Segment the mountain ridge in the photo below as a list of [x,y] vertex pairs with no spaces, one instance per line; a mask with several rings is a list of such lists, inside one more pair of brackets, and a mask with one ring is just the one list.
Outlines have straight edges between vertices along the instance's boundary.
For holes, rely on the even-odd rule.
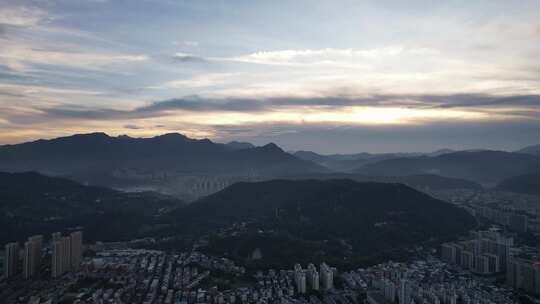
[[447,177],[458,178],[469,180],[488,186],[492,186],[506,178],[513,176],[531,173],[540,173],[540,157],[526,154],[500,151],[483,150],[481,151],[461,151],[432,157],[426,156],[422,156],[411,158],[401,158],[386,160],[365,165],[353,171],[357,173],[371,175],[396,176],[423,174],[434,174]]
[[178,133],[170,133],[148,138],[135,138],[123,136],[112,137],[102,132],[79,134],[47,140],[39,140],[21,144],[0,146],[0,170],[11,172],[36,171],[49,175],[67,177],[83,183],[110,186],[121,189],[134,188],[146,188],[187,198],[208,194],[240,179],[266,179],[279,175],[306,172],[325,172],[327,169],[312,162],[301,160],[285,152],[273,143],[262,146],[243,149],[233,149],[225,144],[214,143],[208,139],[193,139]]

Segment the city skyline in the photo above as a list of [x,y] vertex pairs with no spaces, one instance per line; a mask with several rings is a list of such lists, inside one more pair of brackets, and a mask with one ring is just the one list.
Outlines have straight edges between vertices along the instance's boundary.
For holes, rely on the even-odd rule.
[[65,1],[61,0],[19,1],[7,0],[0,5],[0,143],[9,144],[73,134],[102,131],[112,135],[126,134],[136,137],[148,137],[171,132],[222,142],[233,140],[254,142],[258,146],[273,141],[286,150],[311,150],[322,153],[429,151],[441,148],[514,150],[540,142],[540,89],[537,58],[540,53],[540,3],[533,1],[511,3],[504,1],[450,2],[414,1],[406,5],[398,1],[335,2],[189,1],[150,0],[129,2],[100,0]]

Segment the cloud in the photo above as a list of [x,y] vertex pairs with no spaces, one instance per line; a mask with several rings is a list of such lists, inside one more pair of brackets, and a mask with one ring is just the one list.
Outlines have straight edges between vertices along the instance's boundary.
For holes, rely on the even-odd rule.
[[203,63],[208,61],[205,58],[187,53],[177,52],[171,57],[175,60],[179,62],[188,63]]
[[232,78],[238,76],[238,73],[209,73],[200,75],[187,79],[180,79],[166,82],[160,85],[147,87],[153,89],[164,89],[187,88],[203,88],[221,85],[228,83]]
[[365,49],[339,49],[333,48],[315,49],[293,50],[263,51],[227,58],[222,59],[227,60],[240,62],[271,65],[332,65],[356,63],[362,61],[386,58],[402,56],[430,56],[439,54],[438,50],[426,48],[410,48],[398,45],[379,48]]
[[199,46],[199,42],[195,41],[184,41],[184,44],[187,46],[193,47],[197,47]]
[[517,107],[521,106],[532,107],[540,107],[540,95],[526,95],[504,96],[497,96],[482,94],[456,94],[452,95],[425,95],[411,96],[411,98],[422,101],[423,102],[434,107],[446,108],[459,107],[486,107],[513,106]]
[[86,90],[82,90],[62,88],[57,88],[46,86],[33,85],[0,83],[0,92],[5,92],[3,93],[23,96],[27,96],[35,98],[40,97],[65,95],[78,96],[97,96],[103,94],[102,92],[98,91]]
[[148,60],[147,56],[138,54],[136,55],[130,54],[104,53],[90,52],[74,48],[64,47],[62,48],[58,47],[54,48],[50,47],[37,47],[33,45],[21,44],[10,42],[0,39],[0,43],[4,43],[4,45],[0,50],[0,63],[15,71],[25,71],[31,69],[33,65],[45,65],[70,67],[84,69],[95,69],[107,66],[112,64],[127,63],[134,63]]
[[127,124],[123,126],[124,128],[134,130],[144,129],[144,127],[136,125],[131,124]]
[[52,19],[46,12],[40,9],[33,7],[20,6],[12,7],[0,7],[0,25],[4,25],[22,27],[31,27],[35,26],[44,21]]
[[358,98],[335,96],[320,98],[295,98],[239,99],[217,99],[198,97],[188,97],[159,101],[128,110],[123,110],[104,108],[87,108],[70,105],[37,108],[46,116],[51,119],[114,120],[171,118],[202,124],[218,123],[243,125],[258,122],[286,122],[304,124],[327,122],[349,124],[421,124],[434,121],[478,121],[508,119],[521,120],[519,119],[538,120],[540,96],[513,96],[499,97],[474,94],[460,95],[377,95]]

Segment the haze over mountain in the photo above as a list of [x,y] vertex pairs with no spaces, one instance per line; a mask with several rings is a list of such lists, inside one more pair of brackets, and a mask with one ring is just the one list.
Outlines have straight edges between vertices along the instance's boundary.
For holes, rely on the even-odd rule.
[[506,191],[520,193],[529,194],[540,195],[540,174],[525,174],[527,175],[522,175],[511,177],[502,181],[496,186],[496,190]]
[[246,142],[245,142],[232,141],[225,144],[227,147],[233,150],[238,150],[255,148],[256,146],[250,143]]
[[326,169],[314,163],[299,159],[285,152],[273,143],[258,147],[252,147],[244,143],[217,144],[207,139],[197,140],[175,133],[167,134],[150,138],[132,138],[127,136],[111,137],[104,133],[90,133],[13,145],[0,146],[0,170],[17,172],[34,170],[48,175],[70,177],[80,182],[134,190],[149,189],[191,198],[216,191],[237,180],[263,179],[278,176],[311,172],[324,172]]
[[424,153],[420,152],[402,153],[365,153],[367,152],[352,154],[336,154],[324,155],[309,151],[297,151],[292,154],[299,158],[315,162],[332,170],[345,172],[353,170],[363,165],[389,159],[398,158],[422,156],[422,155],[431,156],[436,156],[453,152],[453,150],[447,149],[440,149],[436,151]]
[[540,156],[540,145],[531,145],[517,151],[515,152],[522,153],[536,155]]
[[355,170],[355,172],[368,175],[380,175],[399,176],[419,174],[434,174],[444,176],[471,180],[486,185],[492,186],[506,178],[519,175],[533,173],[540,173],[540,157],[526,154],[497,151],[481,150],[479,151],[463,151],[445,154],[433,157],[425,156],[391,159],[365,165]]
[[468,189],[478,190],[483,189],[481,185],[472,181],[462,179],[447,177],[431,174],[408,175],[402,176],[390,176],[368,175],[349,173],[322,173],[318,174],[305,174],[301,175],[287,176],[287,179],[301,180],[304,179],[327,180],[336,179],[348,179],[360,182],[398,183],[403,184],[420,191],[443,190]]

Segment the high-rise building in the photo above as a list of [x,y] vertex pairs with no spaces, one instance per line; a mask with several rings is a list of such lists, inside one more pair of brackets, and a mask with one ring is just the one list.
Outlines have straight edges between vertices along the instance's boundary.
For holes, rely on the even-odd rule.
[[19,247],[18,243],[14,242],[5,245],[4,268],[4,274],[5,278],[9,278],[13,276],[17,273],[17,268],[19,253]]
[[36,275],[37,271],[37,269],[36,271],[38,265],[34,255],[35,249],[33,248],[37,245],[30,241],[26,241],[24,245],[23,264],[23,276],[26,280]]
[[319,280],[320,282],[319,274],[314,264],[310,264],[308,265],[307,274],[307,281],[309,285],[312,290],[319,290]]
[[473,252],[469,251],[462,251],[461,258],[461,267],[465,269],[474,269],[475,261]]
[[63,243],[62,250],[63,248],[62,262],[63,272],[67,272],[71,270],[71,238],[67,236],[61,238],[61,240]]
[[34,251],[33,255],[38,266],[39,265],[41,264],[42,251],[43,245],[43,236],[41,235],[36,235],[29,237],[29,239],[28,240],[32,242],[34,245]]
[[302,294],[306,292],[306,275],[300,264],[295,264],[294,269],[294,277],[298,293]]
[[457,254],[455,245],[452,243],[446,243],[441,245],[441,259],[446,262],[451,263],[456,263],[456,258]]
[[508,221],[508,225],[511,230],[522,233],[527,232],[528,228],[528,219],[526,215],[518,214],[513,214],[509,216]]
[[33,277],[38,274],[41,263],[42,246],[43,238],[41,235],[34,235],[36,236],[29,237],[27,242],[25,242],[24,252],[23,259],[23,276],[27,279]]
[[412,289],[409,282],[406,278],[404,278],[400,280],[400,286],[398,298],[399,298],[399,304],[408,304],[411,302],[412,290]]
[[[52,234],[52,259],[51,272],[53,277],[58,277],[72,269],[72,240],[71,236],[63,236],[58,232]],[[76,251],[80,249],[83,245],[79,246],[79,239],[82,243],[82,236],[75,233],[74,238],[76,243],[75,248]],[[80,263],[79,254],[76,258],[79,264]]]
[[60,240],[56,240],[58,241],[53,241],[51,246],[52,248],[52,254],[51,258],[52,262],[51,271],[52,277],[55,278],[59,277],[64,273],[63,262],[64,248],[63,250],[64,244],[64,242]]
[[320,264],[320,276],[322,285],[322,289],[326,291],[333,288],[333,272],[331,268],[325,263]]
[[477,255],[475,258],[475,266],[474,271],[480,274],[488,274],[489,272],[489,258],[485,255]]
[[460,265],[463,268],[485,274],[500,272],[506,269],[506,263],[509,256],[510,249],[513,245],[513,238],[505,236],[497,230],[489,230],[485,231],[476,231],[471,233],[471,239],[455,243],[446,243],[441,245],[441,259],[447,262]]
[[523,290],[532,294],[540,295],[540,266],[532,260],[520,258],[510,258],[508,262],[507,269],[507,283],[513,288],[519,290]]
[[500,266],[500,259],[498,255],[494,254],[486,254],[484,255],[488,258],[489,264],[489,273],[496,273],[501,271]]
[[382,290],[384,296],[389,302],[394,303],[396,298],[397,290],[395,285],[392,281],[388,279],[384,279],[382,283],[383,283]]
[[71,244],[71,266],[73,270],[78,270],[81,262],[82,260],[83,246],[82,233],[81,231],[77,231],[70,234]]

